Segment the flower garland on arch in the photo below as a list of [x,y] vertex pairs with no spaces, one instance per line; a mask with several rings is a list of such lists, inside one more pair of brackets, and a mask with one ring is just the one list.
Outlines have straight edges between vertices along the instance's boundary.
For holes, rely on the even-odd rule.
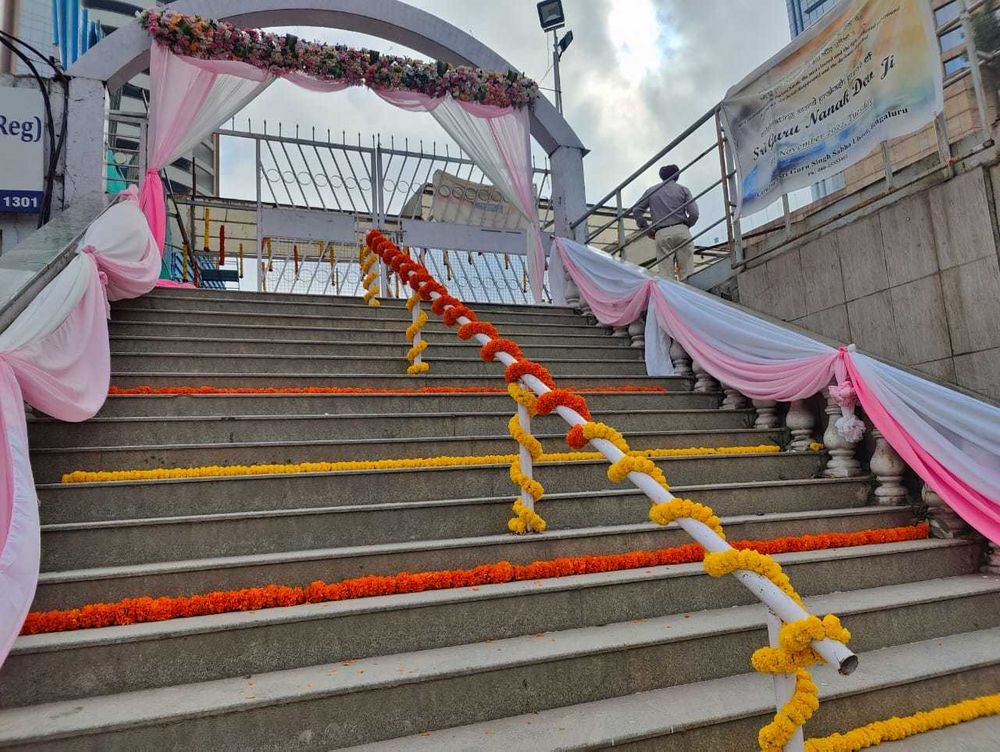
[[[751,663],[759,671],[796,673],[796,687],[789,701],[778,710],[773,721],[764,727],[758,736],[763,752],[780,752],[818,707],[818,691],[805,669],[821,658],[810,645],[815,640],[834,640],[845,644],[850,635],[831,614],[821,620],[805,611],[799,598],[778,565],[767,557],[742,556],[730,546],[726,550],[710,554],[705,561],[706,571],[729,574],[738,570],[753,573],[770,581],[805,612],[805,616],[781,627],[780,647],[754,654],[769,657]],[[515,343],[513,347],[496,345],[496,350],[509,356],[504,379],[510,384],[529,376],[540,384],[536,406],[538,413],[544,415],[561,408],[567,411],[562,415],[571,426],[566,437],[571,446],[585,437],[588,427],[593,435],[587,441],[601,441],[613,447],[615,454],[607,449],[607,457],[612,463],[608,471],[608,478],[617,483],[634,473],[647,477],[669,494],[666,478],[649,459],[626,452],[628,445],[618,432],[593,422],[584,398],[558,388],[548,369],[523,357]],[[402,253],[390,240],[375,229],[366,238],[369,245],[401,278],[428,300],[433,300],[432,310],[438,314],[450,313],[449,327],[465,318],[459,337],[480,335],[487,346],[500,337],[496,327],[478,321],[475,313],[454,297],[420,265],[402,265]],[[687,518],[707,527],[723,540],[721,525],[709,507],[688,500],[672,498],[664,503],[652,505],[651,518],[658,522]],[[801,646],[797,640],[809,636]],[[572,433],[578,424],[581,431]],[[472,326],[479,323],[479,332]]]
[[242,62],[277,75],[300,72],[317,79],[379,89],[412,91],[436,98],[449,94],[455,99],[498,107],[528,107],[540,93],[537,83],[516,71],[492,72],[479,69],[380,53],[376,51],[301,40],[294,36],[237,27],[232,23],[153,8],[140,13],[137,21],[155,40],[176,54],[208,60],[228,60]]

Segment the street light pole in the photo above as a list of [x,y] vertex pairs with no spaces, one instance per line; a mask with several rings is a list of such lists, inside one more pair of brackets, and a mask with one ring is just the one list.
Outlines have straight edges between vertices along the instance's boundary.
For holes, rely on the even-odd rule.
[[553,43],[553,61],[554,81],[555,97],[557,110],[561,116],[563,113],[562,92],[561,88],[560,69],[559,65],[560,63],[561,53],[558,34],[558,30],[552,29]]

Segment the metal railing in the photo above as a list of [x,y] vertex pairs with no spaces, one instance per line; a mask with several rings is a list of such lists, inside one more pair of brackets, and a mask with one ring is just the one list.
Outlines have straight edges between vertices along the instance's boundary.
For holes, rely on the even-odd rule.
[[[875,199],[862,187],[840,190],[830,196],[814,197],[810,188],[780,195],[780,202],[752,215],[739,217],[735,214],[737,190],[735,164],[720,117],[721,104],[711,108],[571,223],[571,229],[587,223],[586,242],[620,257],[632,246],[639,252],[634,260],[653,270],[662,264],[649,243],[639,247],[652,231],[659,229],[655,224],[645,230],[628,228],[643,190],[660,182],[653,167],[671,159],[682,168],[678,180],[689,188],[702,211],[688,243],[692,245],[697,269],[727,258],[736,270],[745,263],[744,244],[751,234],[773,236],[778,248],[815,232],[821,224],[803,221],[815,213],[838,218]],[[966,157],[993,144],[980,65],[983,56],[976,50],[970,16],[983,6],[983,0],[971,4],[958,0],[960,15],[937,27],[938,38],[958,29],[964,30],[965,67],[944,76],[944,88],[956,86],[967,77],[972,77],[980,144],[961,156]],[[950,138],[943,113],[934,121],[938,162],[928,169],[908,169],[914,160],[894,165],[889,143],[880,146],[884,178],[880,197],[891,194],[946,168],[950,171],[955,161],[952,145],[958,138]],[[712,155],[717,155],[717,164],[709,165]],[[709,235],[724,225],[724,233]],[[602,214],[606,220],[596,222]]]

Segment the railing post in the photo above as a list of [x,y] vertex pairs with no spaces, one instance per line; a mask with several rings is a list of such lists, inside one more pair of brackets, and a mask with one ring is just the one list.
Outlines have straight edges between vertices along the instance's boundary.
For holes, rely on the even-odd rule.
[[881,505],[898,505],[906,503],[908,493],[902,483],[903,475],[906,469],[906,465],[902,459],[891,446],[878,429],[872,428],[872,436],[876,442],[876,446],[870,461],[871,472],[875,475],[878,486],[874,493],[877,503]]
[[929,486],[925,482],[921,492],[921,498],[927,508],[930,528],[932,537],[948,539],[961,537],[970,533],[971,529],[953,509]]
[[[411,311],[411,322],[414,326],[414,335],[410,344],[411,348],[417,348],[423,339],[420,329],[416,327],[422,311],[420,299],[418,297]],[[413,361],[413,365],[418,366],[423,362],[422,356],[422,352],[418,352],[415,356]]]
[[255,138],[255,179],[256,211],[256,283],[258,293],[264,291],[264,275],[266,271],[263,260],[263,230],[261,222],[262,216],[262,194],[261,183],[262,177],[261,154],[261,145],[260,138]]
[[[525,446],[519,443],[519,451],[520,467],[523,474],[528,478],[533,480],[533,462],[531,454]],[[518,403],[517,409],[519,422],[523,430],[529,435],[532,433],[531,416],[529,410],[523,405]],[[523,503],[529,510],[534,511],[535,500],[532,495],[526,490],[522,489],[521,498]]]
[[[780,710],[791,698],[795,692],[796,682],[796,673],[778,673],[772,674],[776,710]],[[779,635],[782,624],[781,620],[769,608],[765,608],[769,643],[772,648],[780,648]],[[802,727],[798,727],[785,747],[783,752],[804,752],[804,737]]]
[[631,340],[630,347],[639,349],[645,347],[644,335],[645,333],[645,322],[644,317],[641,317],[627,326],[627,332]]
[[669,355],[676,375],[683,378],[690,378],[694,376],[692,368],[692,360],[681,344],[676,339],[671,342],[669,350]]
[[754,424],[754,428],[763,429],[776,429],[780,427],[780,421],[777,412],[777,402],[773,400],[761,400],[753,399],[752,404],[756,412],[756,416]]
[[738,194],[738,177],[735,172],[735,162],[727,138],[721,128],[721,121],[718,121],[725,155],[725,182],[728,186],[729,198],[726,203],[726,214],[731,217],[733,234],[732,248],[734,263],[742,263],[744,259],[744,250],[740,219],[733,211],[735,207],[734,197]]
[[828,423],[823,436],[823,441],[829,454],[829,459],[823,475],[839,478],[854,477],[862,474],[861,466],[855,455],[856,442],[852,442],[845,438],[837,428],[836,423],[843,414],[841,407],[827,389],[824,393],[826,398],[826,404],[825,411],[828,416]]
[[782,196],[783,218],[784,222],[784,234],[785,240],[790,240],[792,232],[791,227],[791,216],[790,205],[787,193],[783,193]]
[[813,413],[808,408],[804,400],[796,400],[791,402],[786,417],[786,426],[792,435],[792,439],[786,451],[801,452],[809,451],[810,444],[814,442],[813,431],[815,420]]
[[696,360],[692,360],[692,370],[696,379],[693,388],[693,392],[706,393],[714,393],[720,391],[720,385]]
[[724,137],[721,122],[720,112],[716,110],[715,119],[722,188],[729,249],[734,249],[734,233],[729,178],[726,160]]
[[737,390],[722,383],[722,388],[725,396],[720,407],[724,410],[740,410],[748,407],[748,401],[746,397]]
[[616,191],[616,208],[617,224],[618,246],[618,251],[624,254],[625,233],[624,222],[624,218],[622,214],[623,209],[621,188]]
[[883,160],[883,166],[887,190],[887,192],[892,191],[894,187],[894,175],[891,157],[891,152],[887,141],[881,141],[881,152]]

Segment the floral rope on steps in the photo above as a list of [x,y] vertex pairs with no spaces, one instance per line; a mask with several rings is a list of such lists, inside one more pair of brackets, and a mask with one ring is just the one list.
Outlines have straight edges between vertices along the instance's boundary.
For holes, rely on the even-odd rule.
[[[78,608],[29,613],[21,633],[28,635],[161,621],[173,619],[406,593],[555,578],[699,562],[706,554],[700,545],[689,543],[677,547],[597,556],[567,557],[518,565],[503,561],[467,569],[406,573],[389,576],[364,576],[331,583],[316,581],[305,587],[277,585],[183,596],[129,598],[113,603],[95,603]],[[922,523],[917,525],[847,532],[783,537],[765,540],[743,540],[730,543],[735,549],[774,553],[803,552],[927,539],[929,527]]]
[[[433,301],[432,310],[439,315],[446,315],[445,324],[460,323],[459,337],[468,326],[465,338],[474,334],[480,338],[485,350],[497,340],[510,343],[509,347],[493,346],[506,354],[505,380],[509,383],[519,382],[539,395],[535,407],[542,416],[557,409],[570,426],[565,440],[572,446],[586,437],[586,430],[605,432],[601,437],[595,433],[588,439],[611,464],[607,475],[614,483],[630,477],[650,498],[657,513],[650,512],[653,519],[690,519],[694,524],[706,527],[724,543],[721,526],[706,524],[718,519],[709,507],[685,500],[671,498],[666,479],[649,457],[627,451],[627,444],[617,431],[593,422],[585,400],[581,397],[559,389],[547,369],[523,356],[515,343],[501,339],[496,327],[486,322],[478,322],[475,313],[454,297],[422,265],[403,262],[403,253],[387,238],[375,229],[366,236],[367,243],[384,262],[425,299]],[[792,697],[777,713],[773,722],[762,729],[759,738],[762,751],[779,752],[818,706],[816,689],[803,669],[808,663],[803,650],[801,655],[790,657],[788,663],[794,663],[798,680]],[[745,564],[758,563],[760,569],[738,566],[734,568],[766,579],[781,590],[782,574],[776,564],[747,559]],[[806,613],[803,617],[785,624],[800,633],[813,618]],[[740,564],[744,560],[729,556],[735,550],[728,545],[719,562]],[[831,633],[816,636],[817,640],[848,638],[848,633],[831,629]],[[801,601],[789,584],[782,592],[801,608]],[[820,623],[833,625],[834,616]],[[644,478],[655,483],[651,488]]]
[[920,734],[985,717],[1000,715],[1000,694],[986,695],[904,717],[896,717],[874,722],[842,734],[836,733],[826,737],[809,739],[805,744],[805,752],[854,752],[886,742],[896,741]]
[[[66,484],[219,477],[231,477],[265,475],[287,475],[307,473],[325,473],[403,469],[424,469],[465,466],[478,466],[511,463],[519,457],[515,454],[441,456],[372,460],[352,460],[274,464],[207,466],[175,468],[141,469],[109,471],[75,471],[62,475],[61,482]],[[780,447],[772,445],[757,446],[703,447],[636,450],[635,455],[639,458],[673,458],[744,454],[767,454],[780,452]],[[599,460],[604,457],[598,452],[543,453],[537,460],[541,463],[561,463]]]

